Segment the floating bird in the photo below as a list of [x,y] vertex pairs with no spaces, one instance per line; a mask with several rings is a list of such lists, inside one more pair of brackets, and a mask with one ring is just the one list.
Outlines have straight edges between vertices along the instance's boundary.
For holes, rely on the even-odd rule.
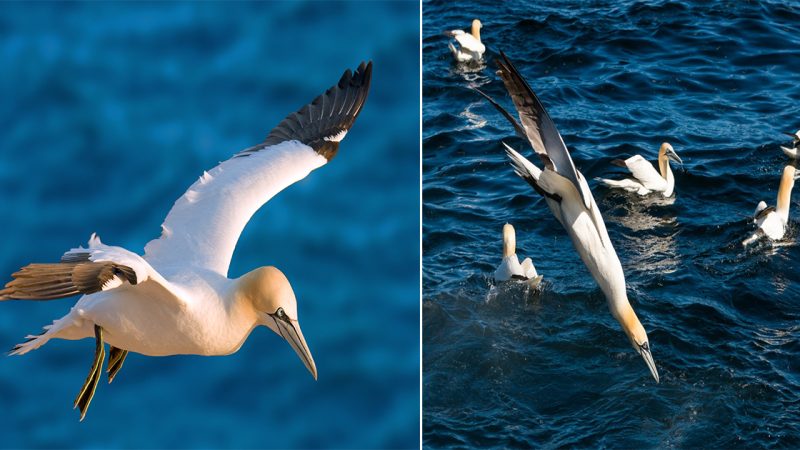
[[530,287],[534,288],[538,286],[542,280],[542,276],[538,274],[532,262],[531,258],[527,258],[520,264],[516,252],[515,228],[510,224],[506,223],[503,228],[503,257],[501,262],[494,274],[494,278],[496,282],[505,282],[511,280],[526,282]]
[[675,180],[669,162],[671,160],[682,164],[682,160],[675,152],[672,146],[664,141],[659,149],[658,160],[659,171],[640,155],[633,156],[623,161],[619,159],[613,160],[612,164],[626,168],[632,173],[633,177],[620,180],[614,180],[598,178],[599,181],[612,188],[620,188],[630,192],[635,192],[643,196],[655,192],[661,192],[664,197],[669,197],[673,195]]
[[796,159],[800,156],[800,129],[793,134],[791,133],[783,133],[793,138],[792,148],[788,148],[783,146],[780,147],[784,153],[791,158]]
[[749,238],[742,242],[746,246],[765,236],[773,240],[779,240],[784,237],[789,215],[791,194],[795,181],[800,177],[800,173],[791,165],[785,165],[778,190],[777,201],[777,207],[768,207],[764,201],[759,202],[754,213],[754,222],[758,225],[758,230]]
[[465,62],[480,61],[485,51],[485,47],[480,38],[480,30],[482,27],[480,20],[474,19],[472,23],[471,34],[459,29],[445,32],[445,35],[453,38],[460,45],[457,49],[451,41],[448,45],[453,56],[458,62]]
[[101,375],[106,343],[110,344],[108,370],[109,383],[115,378],[129,351],[151,356],[184,354],[225,355],[237,352],[255,326],[266,326],[286,340],[316,380],[317,369],[299,325],[296,299],[287,277],[276,267],[260,267],[234,280],[227,277],[230,261],[240,234],[254,213],[273,196],[331,160],[362,109],[369,91],[372,69],[372,62],[361,64],[354,73],[347,69],[337,84],[296,112],[289,115],[271,131],[264,142],[241,151],[203,175],[175,203],[163,223],[161,237],[146,244],[144,257],[120,247],[105,245],[93,234],[87,248],[74,248],[65,253],[58,263],[29,265],[22,268],[0,293],[0,300],[49,300],[83,294],[68,314],[44,328],[44,332],[13,348],[11,355],[21,355],[38,348],[52,339],[74,340],[95,337],[95,356],[89,374],[74,403],[84,418]]
[[514,119],[505,109],[485,93],[478,91],[509,121],[520,136],[528,140],[544,166],[543,171],[503,142],[516,174],[532,185],[533,189],[543,196],[555,217],[567,231],[576,250],[605,295],[612,315],[621,325],[637,353],[642,356],[657,383],[659,377],[651,352],[646,332],[630,304],[627,296],[625,279],[621,264],[608,235],[603,219],[584,176],[576,168],[558,130],[538,98],[505,54],[501,52],[498,72],[518,112],[521,124]]

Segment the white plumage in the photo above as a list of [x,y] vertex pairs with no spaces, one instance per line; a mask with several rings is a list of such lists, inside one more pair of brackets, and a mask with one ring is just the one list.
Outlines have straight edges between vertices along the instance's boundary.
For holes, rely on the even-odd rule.
[[643,196],[655,192],[659,192],[665,197],[673,196],[675,180],[669,163],[670,159],[682,164],[682,160],[678,156],[670,144],[665,142],[660,146],[657,162],[659,169],[655,169],[653,165],[640,155],[636,155],[624,160],[615,160],[615,164],[627,168],[631,173],[633,177],[620,180],[615,180],[599,178],[601,182],[612,188],[620,188]]
[[800,155],[800,129],[793,134],[791,133],[784,133],[793,138],[792,139],[792,147],[787,147],[781,146],[782,151],[789,157],[793,159],[797,159]]
[[542,276],[538,275],[531,258],[526,258],[520,264],[516,251],[515,230],[511,224],[505,224],[503,228],[503,256],[500,264],[493,275],[496,282],[505,282],[513,280],[526,283],[531,287],[537,287],[542,280]]
[[519,135],[528,140],[544,165],[544,169],[539,168],[509,146],[504,146],[515,172],[544,197],[552,213],[568,233],[576,250],[605,295],[611,313],[620,324],[637,353],[643,358],[655,380],[660,381],[651,352],[646,332],[630,304],[627,296],[625,279],[621,264],[611,242],[602,217],[584,176],[576,169],[560,134],[538,98],[502,51],[498,73],[510,95],[518,112],[520,122],[516,121],[502,106],[482,92],[478,91],[507,118]]
[[783,171],[777,195],[777,207],[768,207],[764,201],[760,201],[755,210],[754,215],[754,221],[758,228],[756,232],[742,243],[747,246],[759,239],[762,235],[767,237],[772,240],[781,240],[784,236],[788,222],[791,199],[791,194],[795,182],[800,175],[793,165],[786,165]]
[[338,152],[339,144],[353,124],[366,100],[371,80],[372,64],[362,63],[354,73],[347,69],[337,84],[296,113],[291,114],[272,130],[263,143],[242,151],[202,175],[174,204],[163,223],[161,237],[148,243],[143,257],[122,248],[105,245],[93,234],[87,250],[81,247],[66,252],[59,263],[30,265],[21,269],[0,293],[0,300],[18,299],[45,300],[83,294],[68,314],[45,328],[44,332],[15,347],[11,354],[24,354],[43,345],[51,339],[81,339],[94,336],[96,340],[95,361],[75,403],[84,417],[94,392],[105,355],[104,343],[111,345],[108,369],[110,382],[120,368],[128,351],[153,356],[182,354],[227,355],[238,350],[256,326],[267,326],[289,343],[316,380],[316,367],[299,326],[296,301],[291,285],[281,271],[273,267],[258,268],[237,279],[227,279],[228,268],[240,234],[254,213],[276,194],[328,162]]
[[454,58],[459,62],[472,62],[481,60],[486,49],[480,38],[480,30],[482,26],[481,22],[476,18],[472,23],[471,32],[469,33],[459,29],[449,31],[445,33],[449,37],[453,38],[458,45],[458,48],[452,42],[448,43],[449,48]]

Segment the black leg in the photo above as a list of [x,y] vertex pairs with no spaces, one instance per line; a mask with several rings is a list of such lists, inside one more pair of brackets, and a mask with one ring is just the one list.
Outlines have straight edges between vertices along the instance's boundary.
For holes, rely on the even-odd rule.
[[85,382],[74,402],[74,408],[78,407],[81,414],[80,420],[82,421],[94,395],[101,373],[101,368],[105,355],[104,343],[102,333],[102,328],[97,325],[94,326],[96,341],[95,359]]

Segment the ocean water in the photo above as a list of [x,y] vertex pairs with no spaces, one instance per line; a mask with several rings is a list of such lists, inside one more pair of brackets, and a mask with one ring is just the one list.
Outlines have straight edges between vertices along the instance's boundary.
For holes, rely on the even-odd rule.
[[[262,448],[266,447],[337,448],[417,447],[419,440],[419,9],[417,2],[318,3],[160,2],[66,3],[0,4],[0,204],[2,208],[0,270],[5,278],[26,263],[56,261],[65,250],[85,243],[93,231],[105,242],[141,252],[146,242],[160,234],[159,225],[174,202],[201,173],[240,150],[262,141],[274,125],[338,81],[344,70],[370,58],[374,63],[372,87],[366,106],[332,162],[278,195],[257,213],[243,233],[232,262],[230,276],[238,276],[260,265],[277,265],[287,274],[298,297],[300,321],[320,374],[316,383],[287,343],[265,328],[255,330],[238,354],[214,358],[183,356],[154,358],[131,354],[112,386],[102,380],[83,424],[71,404],[86,376],[93,357],[93,341],[53,341],[27,356],[0,358],[0,397],[4,412],[0,427],[0,447],[95,448]],[[9,348],[68,311],[74,300],[0,303],[0,345]]]
[[[800,8],[795,2],[695,1],[507,1],[486,1],[466,2],[432,1],[423,3],[423,441],[430,448],[473,446],[508,447],[749,448],[800,447],[800,301],[799,194],[792,197],[789,232],[782,242],[743,249],[740,242],[755,230],[749,218],[760,199],[774,205],[780,174],[788,161],[778,147],[791,142],[783,133],[800,129]],[[493,63],[500,50],[505,51],[545,104],[599,204],[626,275],[630,300],[646,329],[662,382],[657,385],[609,312],[604,297],[540,196],[513,173],[502,150],[501,140],[530,156],[533,152],[500,115],[468,87],[479,87],[514,111]],[[673,200],[645,199],[599,187],[594,177],[623,177],[610,160],[640,154],[653,161],[662,141],[669,141],[685,162],[683,169],[674,166],[677,194]],[[492,290],[490,276],[500,259],[504,222],[516,225],[518,255],[531,257],[546,283],[540,295],[509,287]],[[472,69],[453,64],[442,31],[468,27],[473,18],[482,19],[487,64]]]

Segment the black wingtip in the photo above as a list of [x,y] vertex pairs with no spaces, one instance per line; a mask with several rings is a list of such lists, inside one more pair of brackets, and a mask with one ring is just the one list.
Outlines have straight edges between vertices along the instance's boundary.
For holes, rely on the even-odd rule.
[[353,125],[365,103],[370,89],[373,65],[371,61],[362,61],[354,72],[347,68],[337,83],[296,112],[290,114],[272,130],[262,144],[242,151],[235,156],[245,156],[262,150],[267,147],[288,141],[298,141],[309,146],[328,160],[332,159],[338,151],[340,141]]

